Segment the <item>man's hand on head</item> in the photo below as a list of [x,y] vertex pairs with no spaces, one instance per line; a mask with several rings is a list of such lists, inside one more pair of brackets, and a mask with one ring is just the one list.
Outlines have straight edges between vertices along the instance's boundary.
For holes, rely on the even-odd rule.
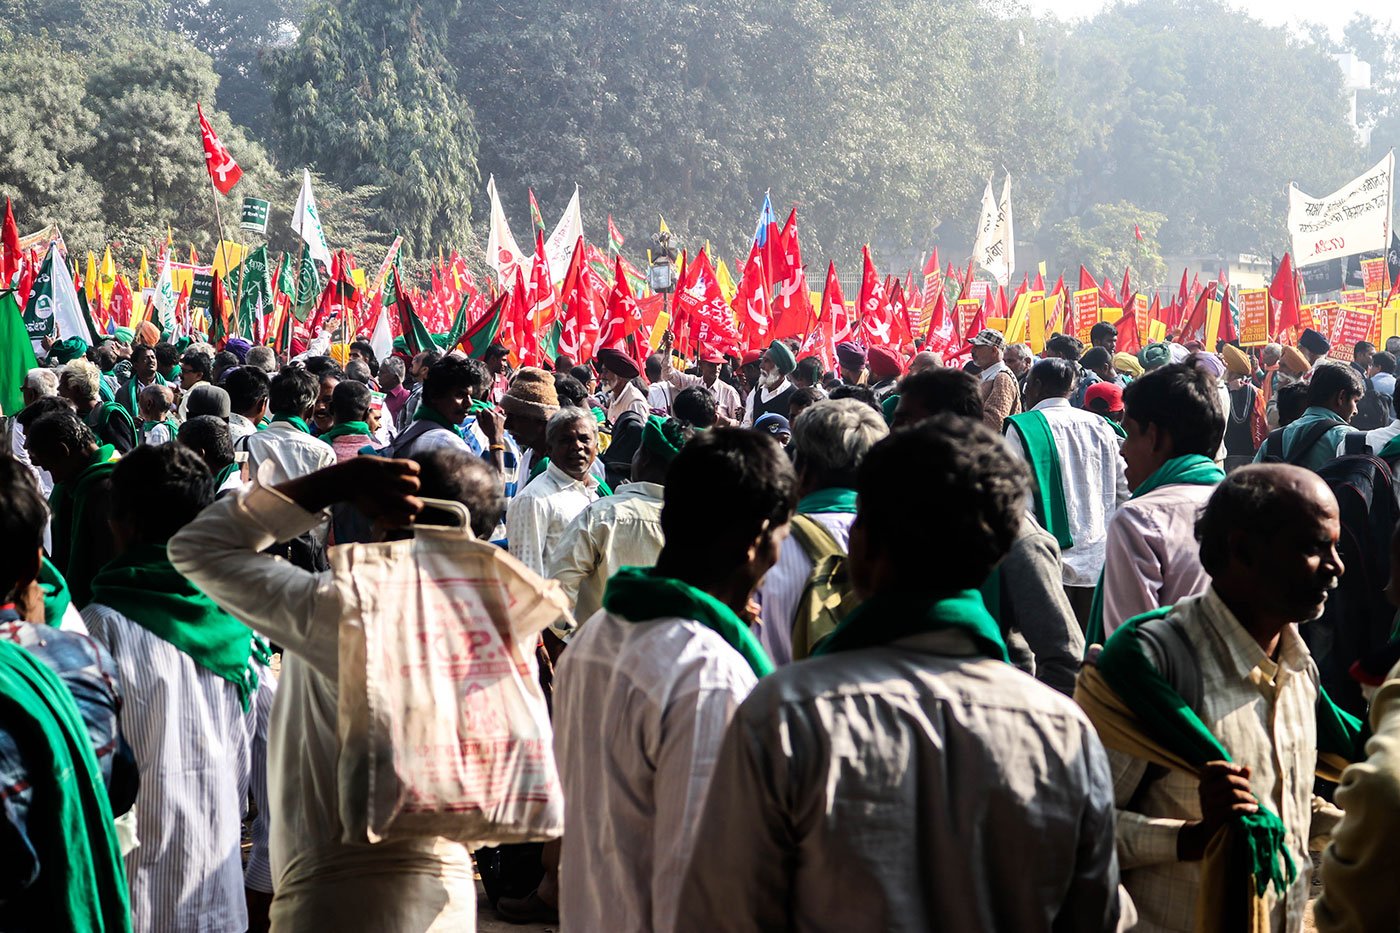
[[308,511],[316,512],[339,502],[351,502],[371,519],[378,520],[389,526],[407,526],[422,509],[423,503],[416,495],[419,488],[419,466],[415,461],[368,456],[360,456],[277,486],[277,490]]

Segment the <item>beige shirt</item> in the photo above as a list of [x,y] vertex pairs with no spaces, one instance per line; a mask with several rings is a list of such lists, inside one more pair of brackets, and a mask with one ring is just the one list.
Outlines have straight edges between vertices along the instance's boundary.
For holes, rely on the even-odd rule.
[[[1174,606],[1196,655],[1202,682],[1202,707],[1197,714],[1235,762],[1251,769],[1250,785],[1257,799],[1280,817],[1286,829],[1286,845],[1298,871],[1296,882],[1282,899],[1270,888],[1267,895],[1272,931],[1300,933],[1311,879],[1308,842],[1311,832],[1316,743],[1316,705],[1319,673],[1295,626],[1288,627],[1280,636],[1277,664],[1267,656],[1211,588],[1202,595],[1182,600]],[[1201,819],[1197,779],[1173,770],[1147,783],[1149,762],[1109,749],[1118,817],[1118,853],[1124,883],[1140,914],[1139,931],[1193,931],[1201,863],[1177,861],[1177,837],[1184,823]]]
[[607,412],[607,421],[615,424],[618,418],[627,411],[635,411],[645,419],[650,413],[650,407],[645,396],[632,382],[628,382],[610,403]]
[[608,579],[624,566],[652,566],[659,555],[664,539],[660,521],[664,491],[662,485],[632,481],[620,487],[614,495],[601,498],[590,504],[566,527],[546,561],[547,575],[559,581],[566,596],[574,606],[574,618],[582,622],[601,609],[604,590]]
[[[474,928],[476,895],[467,847],[437,837],[371,844],[342,843],[338,778],[338,639],[341,619],[352,612],[353,586],[337,580],[334,571],[314,574],[259,551],[322,524],[324,516],[310,514],[272,488],[256,487],[215,502],[172,538],[167,549],[173,565],[223,608],[285,649],[269,732],[267,781],[271,800],[270,854],[276,897],[273,908],[273,928],[294,932],[349,928],[366,923],[382,933],[421,933]],[[330,446],[314,440],[329,454]]]
[[905,639],[887,646],[803,660],[765,677],[744,702],[725,737],[680,900],[678,929],[698,931],[838,930],[847,933],[893,930],[1004,931],[1103,931],[1132,926],[1133,910],[1120,895],[1115,854],[1112,791],[1105,753],[1091,724],[1073,702],[1008,664],[975,655],[970,639],[958,631],[944,631]]
[[1314,903],[1314,917],[1319,933],[1362,933],[1400,928],[1400,836],[1400,665],[1392,669],[1372,700],[1368,715],[1373,733],[1366,746],[1367,759],[1347,767],[1335,794],[1335,803],[1346,811],[1322,857],[1323,895]]

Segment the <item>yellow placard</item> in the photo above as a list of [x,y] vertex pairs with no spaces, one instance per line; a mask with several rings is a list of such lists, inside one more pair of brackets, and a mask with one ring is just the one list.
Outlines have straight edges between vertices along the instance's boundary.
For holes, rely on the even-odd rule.
[[1382,309],[1381,314],[1381,337],[1379,343],[1382,344],[1391,337],[1400,336],[1400,295]]
[[1163,341],[1166,337],[1166,326],[1165,322],[1154,320],[1149,324],[1148,331],[1148,336],[1149,342],[1154,343]]
[[650,333],[648,343],[650,351],[655,351],[660,345],[669,326],[671,315],[665,311],[660,311]]
[[[1051,306],[1043,298],[1033,298],[1029,304],[1028,319],[1026,333],[1022,339],[1012,342],[1027,342],[1033,351],[1037,355],[1043,351],[1046,337],[1047,323],[1047,307]],[[1058,296],[1051,300],[1057,305],[1059,300]]]
[[1242,289],[1239,294],[1241,310],[1240,346],[1261,346],[1268,343],[1268,333],[1270,301],[1267,289]]
[[1103,307],[1100,311],[1102,321],[1108,323],[1116,324],[1123,316],[1123,308]]
[[1214,299],[1207,299],[1207,313],[1206,326],[1204,334],[1204,343],[1208,351],[1214,352],[1216,339],[1219,332],[1219,326],[1221,311],[1221,303]]

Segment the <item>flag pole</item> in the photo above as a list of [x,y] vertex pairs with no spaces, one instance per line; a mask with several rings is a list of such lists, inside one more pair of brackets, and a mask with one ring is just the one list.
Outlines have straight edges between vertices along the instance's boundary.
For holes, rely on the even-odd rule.
[[225,270],[225,277],[231,271],[229,267],[229,260],[224,237],[224,229],[219,202],[219,195],[211,173],[209,177],[211,189],[211,197],[213,201],[217,227],[216,232],[216,251],[222,254]]

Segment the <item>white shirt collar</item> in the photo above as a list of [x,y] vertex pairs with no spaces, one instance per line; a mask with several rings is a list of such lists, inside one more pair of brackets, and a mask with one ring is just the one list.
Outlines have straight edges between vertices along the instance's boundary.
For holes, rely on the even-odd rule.
[[774,388],[770,390],[760,386],[760,399],[765,403],[780,395],[790,387],[789,381],[784,376]]
[[1072,407],[1068,398],[1060,397],[1053,397],[1040,402],[1031,410],[1043,410],[1053,408],[1068,408]]
[[980,374],[981,380],[985,382],[995,378],[999,374],[1004,371],[1009,371],[1004,361],[999,361],[989,367]]

